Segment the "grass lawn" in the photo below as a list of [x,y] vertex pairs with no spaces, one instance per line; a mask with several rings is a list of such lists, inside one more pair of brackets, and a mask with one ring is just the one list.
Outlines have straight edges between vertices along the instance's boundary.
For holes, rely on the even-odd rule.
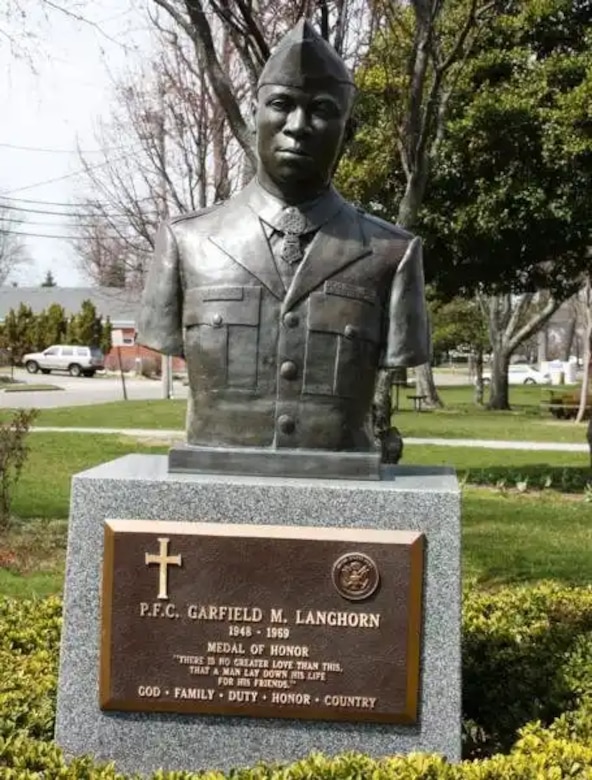
[[18,484],[13,503],[13,512],[18,518],[67,518],[69,510],[70,481],[73,474],[133,452],[163,453],[168,451],[168,447],[163,444],[146,446],[130,437],[106,435],[95,436],[77,433],[36,433],[29,436],[30,453]]
[[[465,575],[484,585],[551,578],[576,583],[586,583],[592,581],[592,503],[586,503],[582,495],[565,496],[549,491],[521,494],[512,491],[466,487],[463,492],[463,566]],[[10,531],[0,535],[0,593],[20,597],[61,592],[62,585],[71,474],[131,452],[163,453],[168,447],[140,443],[132,438],[107,435],[97,437],[73,433],[39,433],[29,437],[31,451],[16,492],[13,508],[17,520]],[[525,451],[491,451],[483,449],[408,446],[405,455],[406,463],[454,465],[458,470],[499,466],[515,469],[541,461],[541,453]],[[581,468],[589,464],[586,454],[542,453],[546,467]]]
[[[39,415],[35,422],[36,426],[81,427],[131,428],[170,430],[184,430],[185,424],[186,401],[182,399],[167,400],[121,401],[84,406],[66,407],[39,410]],[[0,410],[0,421],[8,419],[12,410]]]
[[[410,388],[400,392],[400,410],[394,415],[394,422],[405,437],[481,438],[585,443],[586,423],[576,424],[571,421],[558,421],[539,408],[540,401],[548,398],[549,388],[533,386],[511,386],[509,396],[514,408],[509,412],[492,412],[476,407],[473,402],[473,387],[441,387],[440,392],[445,405],[443,410],[415,412],[411,409],[412,402],[406,397],[414,391]],[[167,429],[184,430],[186,401],[181,399],[170,400],[122,401],[92,405],[41,410],[35,425],[44,426]],[[0,420],[8,419],[11,412],[5,409],[0,411]],[[573,392],[573,387],[563,389]]]
[[553,579],[572,584],[588,585],[592,579],[592,504],[584,502],[581,496],[572,498],[549,492],[534,494],[501,493],[497,491],[477,488],[465,488],[463,492],[463,576],[474,578],[481,584],[488,585],[545,579]]
[[[453,466],[461,479],[464,472],[470,469],[507,468],[509,473],[519,471],[521,467],[536,468],[572,468],[576,469],[589,468],[590,458],[588,453],[580,453],[528,450],[512,450],[431,445],[419,445],[405,444],[402,463],[407,464]],[[592,483],[592,469],[589,479]]]
[[0,533],[0,594],[20,598],[42,597],[61,593],[64,577],[65,552],[67,539],[67,520],[26,519],[16,521],[8,532]]
[[76,473],[132,452],[161,453],[168,451],[166,446],[146,446],[132,438],[103,435],[99,437],[74,433],[37,433],[29,437],[30,453],[16,490],[13,503],[13,512],[17,520],[8,532],[0,533],[0,593],[17,597],[42,596],[61,592],[63,580],[71,477]]
[[[550,388],[537,386],[511,386],[510,391],[511,411],[491,411],[474,405],[472,387],[445,387],[438,390],[445,405],[443,409],[416,413],[410,409],[411,403],[406,397],[410,391],[401,392],[400,411],[395,414],[393,420],[404,437],[479,438],[484,439],[565,442],[585,443],[587,422],[577,424],[569,420],[556,420],[546,411],[541,411],[539,403],[548,399]],[[574,392],[573,386],[552,389],[568,392]]]

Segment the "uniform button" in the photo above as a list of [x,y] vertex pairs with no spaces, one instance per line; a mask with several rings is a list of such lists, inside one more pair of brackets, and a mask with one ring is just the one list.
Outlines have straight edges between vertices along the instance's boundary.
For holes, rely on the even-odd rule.
[[354,339],[358,334],[358,329],[354,326],[350,324],[345,325],[344,333],[345,337],[349,339]]
[[299,316],[294,312],[288,312],[284,317],[284,322],[287,327],[292,328],[298,326],[299,322]]
[[295,421],[291,416],[287,415],[280,415],[277,421],[278,427],[281,432],[285,434],[290,434],[294,432],[295,428]]
[[217,328],[222,326],[223,322],[223,318],[221,314],[217,313],[212,318],[212,325]]
[[285,379],[290,380],[295,379],[298,373],[297,367],[295,363],[291,361],[284,361],[280,367],[280,375]]

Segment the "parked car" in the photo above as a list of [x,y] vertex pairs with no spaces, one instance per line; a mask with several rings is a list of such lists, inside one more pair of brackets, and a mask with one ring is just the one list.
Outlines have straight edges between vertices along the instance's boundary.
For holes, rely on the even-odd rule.
[[25,354],[23,358],[23,364],[28,372],[34,374],[40,370],[43,374],[48,374],[52,371],[67,371],[72,376],[84,376],[93,377],[97,370],[104,370],[104,355],[100,349],[93,347],[73,345],[53,345],[41,352]]
[[[508,371],[508,381],[510,385],[548,384],[551,378],[549,373],[543,373],[534,367],[526,364],[510,364]],[[483,373],[483,380],[487,385],[491,380],[491,372],[487,371]]]

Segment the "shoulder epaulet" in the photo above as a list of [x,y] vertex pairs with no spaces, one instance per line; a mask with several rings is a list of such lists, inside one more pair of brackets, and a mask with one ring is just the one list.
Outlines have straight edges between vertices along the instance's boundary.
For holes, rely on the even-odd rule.
[[223,202],[217,202],[210,206],[190,212],[183,213],[174,217],[169,220],[170,224],[176,224],[176,223],[190,219],[198,218],[207,214],[213,211],[223,204]]
[[391,223],[379,217],[369,213],[360,208],[358,208],[359,213],[363,215],[364,219],[396,236],[398,238],[409,240],[413,239],[413,234],[396,224]]

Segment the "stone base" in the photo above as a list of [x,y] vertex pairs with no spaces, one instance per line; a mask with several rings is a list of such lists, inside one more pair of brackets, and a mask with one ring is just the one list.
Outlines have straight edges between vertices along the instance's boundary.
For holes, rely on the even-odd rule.
[[339,452],[316,450],[277,449],[253,447],[219,448],[179,444],[173,446],[169,452],[169,471],[177,473],[201,473],[224,475],[230,474],[247,476],[305,478],[376,480],[380,479],[380,452]]
[[[113,761],[120,772],[149,774],[162,767],[167,770],[229,769],[250,766],[260,761],[289,763],[316,751],[331,755],[353,751],[379,756],[420,751],[441,753],[453,761],[461,757],[460,598],[460,496],[456,479],[450,468],[383,467],[381,481],[292,479],[168,473],[166,456],[130,455],[77,475],[73,478],[56,728],[56,740],[69,756],[90,754],[100,761]],[[353,527],[423,531],[427,539],[424,586],[424,608],[419,723],[413,726],[143,713],[106,712],[99,709],[98,692],[101,578],[104,520],[108,518]]]

